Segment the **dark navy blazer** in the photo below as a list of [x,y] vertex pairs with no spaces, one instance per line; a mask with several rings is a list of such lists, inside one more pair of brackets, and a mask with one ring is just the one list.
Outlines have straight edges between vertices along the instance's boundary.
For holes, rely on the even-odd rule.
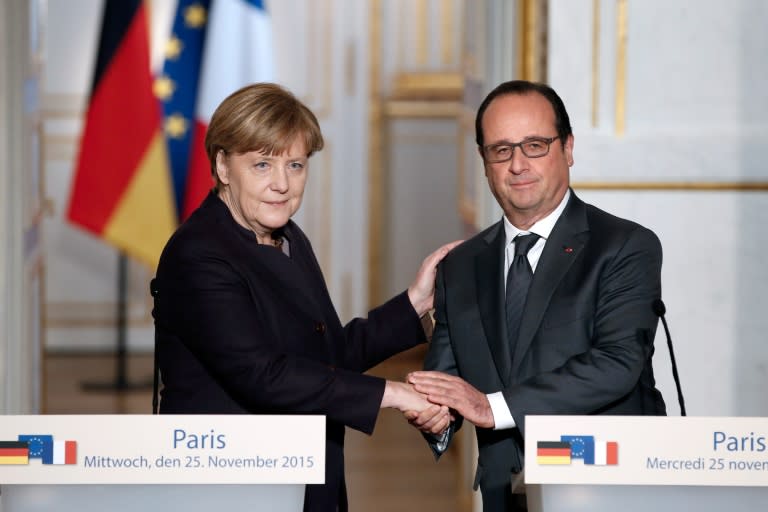
[[290,258],[274,247],[257,243],[254,233],[236,223],[225,205],[213,192],[167,242],[157,270],[154,314],[162,385],[160,413],[209,414],[326,414],[326,484],[308,486],[305,496],[305,510],[346,510],[343,454],[344,426],[372,433],[386,382],[382,379],[361,373],[394,354],[426,340],[418,317],[405,292],[369,313],[368,319],[354,319],[343,327],[330,300],[323,276],[307,237],[291,220],[283,231],[290,244]]

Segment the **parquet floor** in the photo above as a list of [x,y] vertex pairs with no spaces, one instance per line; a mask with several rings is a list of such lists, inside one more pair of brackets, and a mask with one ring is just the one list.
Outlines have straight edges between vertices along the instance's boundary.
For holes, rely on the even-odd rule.
[[[471,496],[464,482],[460,481],[458,450],[452,449],[437,464],[419,434],[405,422],[398,412],[384,409],[377,423],[373,437],[348,429],[346,443],[347,482],[351,512],[426,512],[436,510],[443,512],[469,512]],[[151,386],[141,386],[151,383],[152,357],[148,354],[130,356],[127,362],[126,381],[138,385],[139,389],[120,392],[108,390],[84,390],[84,385],[113,384],[116,371],[114,357],[102,355],[48,355],[44,362],[43,407],[46,414],[151,414]],[[370,373],[392,379],[402,379],[407,372],[420,366],[423,349],[418,348],[392,359],[373,369]]]

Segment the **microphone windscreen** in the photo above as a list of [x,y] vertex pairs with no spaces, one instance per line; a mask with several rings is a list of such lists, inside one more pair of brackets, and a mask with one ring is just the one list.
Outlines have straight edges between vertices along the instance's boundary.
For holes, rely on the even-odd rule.
[[666,308],[664,303],[659,297],[652,302],[652,309],[655,314],[659,316],[663,316],[666,312]]

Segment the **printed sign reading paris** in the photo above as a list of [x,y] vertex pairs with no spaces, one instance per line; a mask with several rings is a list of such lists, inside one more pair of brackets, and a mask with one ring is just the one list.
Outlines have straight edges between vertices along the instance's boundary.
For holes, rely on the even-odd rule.
[[0,484],[52,484],[237,483],[273,484],[323,483],[325,458],[325,424],[323,416],[189,415],[132,415],[22,416],[0,417]]
[[[674,417],[600,416],[527,416],[526,421],[526,484],[613,484],[648,485],[764,486],[768,486],[768,417]],[[562,435],[563,431],[576,434]],[[581,431],[590,435],[578,435]]]

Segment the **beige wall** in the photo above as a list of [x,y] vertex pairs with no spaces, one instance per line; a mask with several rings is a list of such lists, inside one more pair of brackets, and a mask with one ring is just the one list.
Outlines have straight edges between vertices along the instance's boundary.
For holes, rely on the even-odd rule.
[[[765,226],[768,203],[768,173],[762,157],[768,134],[767,68],[761,64],[768,45],[768,35],[760,28],[768,17],[768,3],[744,0],[725,3],[712,0],[697,2],[695,10],[687,1],[632,1],[552,0],[550,4],[548,64],[549,81],[562,95],[570,111],[576,137],[572,178],[581,197],[618,215],[639,221],[657,232],[664,246],[663,291],[689,415],[766,415],[768,406],[762,390],[768,381],[768,352],[763,341],[768,326],[761,284],[768,281],[768,272],[760,257],[768,242]],[[679,412],[665,339],[660,329],[656,342],[656,374],[671,414]]]

